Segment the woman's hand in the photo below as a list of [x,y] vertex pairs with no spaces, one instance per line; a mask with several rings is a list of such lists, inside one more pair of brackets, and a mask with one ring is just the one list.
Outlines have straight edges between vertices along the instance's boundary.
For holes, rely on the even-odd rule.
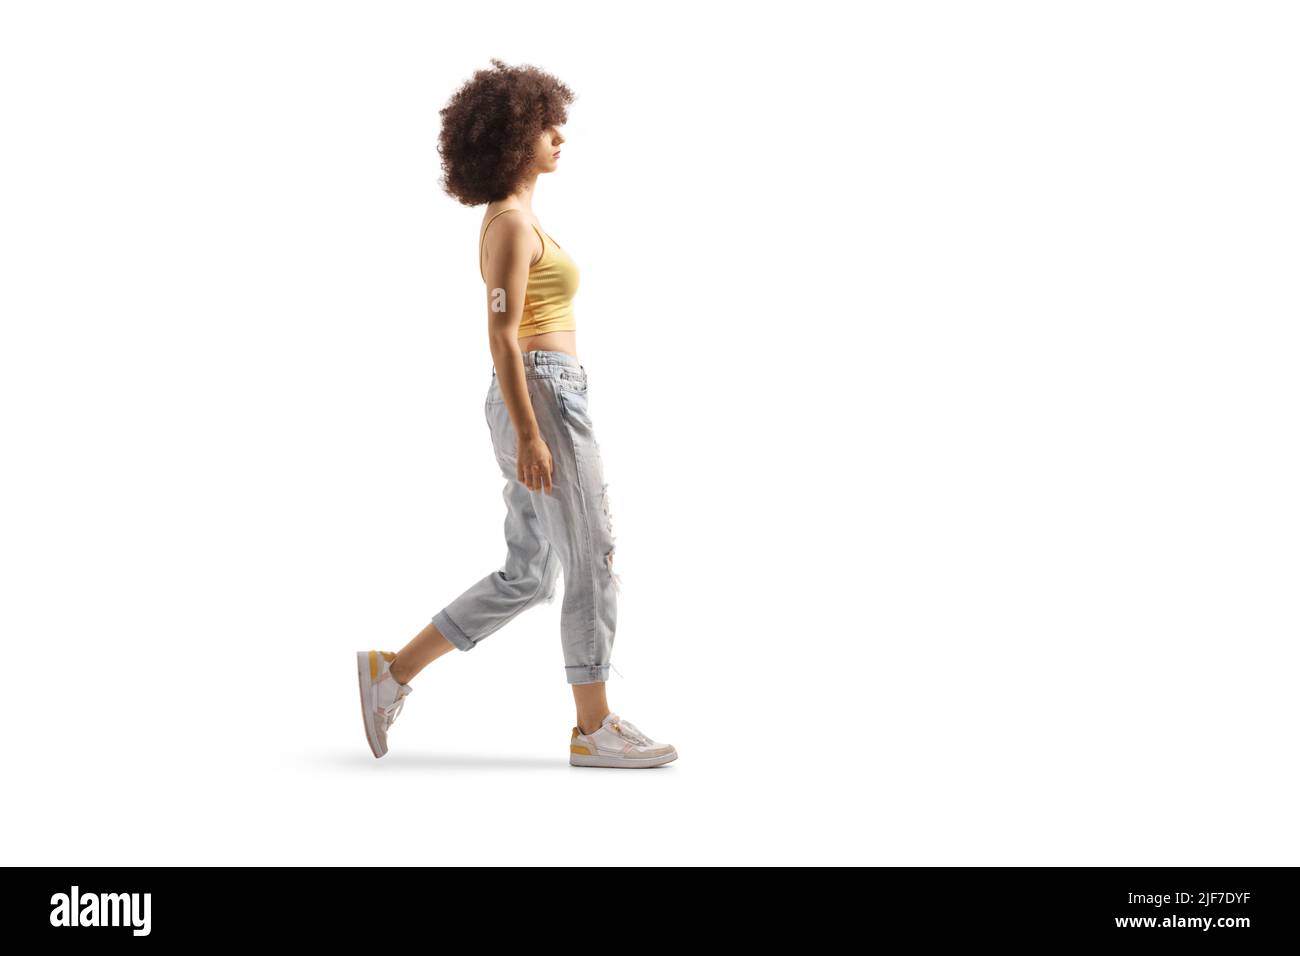
[[528,487],[530,491],[543,491],[549,495],[552,491],[553,461],[548,447],[543,439],[538,435],[530,439],[519,441],[517,455],[517,478]]

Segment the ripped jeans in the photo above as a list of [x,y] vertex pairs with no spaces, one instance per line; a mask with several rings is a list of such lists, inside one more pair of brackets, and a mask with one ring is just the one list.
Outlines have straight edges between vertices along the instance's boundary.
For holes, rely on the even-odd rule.
[[494,371],[484,407],[498,464],[504,477],[506,559],[503,567],[479,580],[432,618],[437,628],[456,648],[467,652],[527,608],[553,599],[559,575],[563,573],[564,589],[560,628],[567,683],[574,684],[607,681],[616,626],[616,595],[620,583],[613,569],[614,536],[601,455],[588,411],[587,373],[576,357],[560,351],[536,350],[522,353],[526,383],[540,432],[553,458],[552,494],[531,491],[517,477],[517,436]]

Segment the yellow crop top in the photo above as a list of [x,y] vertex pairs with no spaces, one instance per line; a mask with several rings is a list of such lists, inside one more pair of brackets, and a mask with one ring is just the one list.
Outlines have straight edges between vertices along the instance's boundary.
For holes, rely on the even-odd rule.
[[[542,257],[530,266],[522,317],[517,336],[521,338],[546,332],[577,330],[572,301],[578,288],[579,274],[577,264],[558,245],[534,225],[543,246]],[[484,229],[484,239],[490,225],[500,215],[513,210],[507,209],[495,214]],[[480,245],[480,272],[484,279],[482,268],[482,239]]]

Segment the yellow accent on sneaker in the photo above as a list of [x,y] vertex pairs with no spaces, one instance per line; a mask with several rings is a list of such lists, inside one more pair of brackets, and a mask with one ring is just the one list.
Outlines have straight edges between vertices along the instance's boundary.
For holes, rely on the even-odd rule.
[[574,753],[587,755],[591,755],[591,750],[585,746],[579,745],[571,745],[571,752]]
[[369,654],[370,674],[372,682],[378,679],[378,661],[380,656],[390,664],[394,661],[397,655],[396,652],[370,650]]

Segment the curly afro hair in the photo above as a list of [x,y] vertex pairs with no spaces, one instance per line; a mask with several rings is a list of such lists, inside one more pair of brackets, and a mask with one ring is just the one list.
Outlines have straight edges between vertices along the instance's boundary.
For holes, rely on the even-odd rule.
[[504,199],[513,192],[532,163],[536,139],[548,126],[565,124],[568,106],[576,98],[571,89],[549,73],[528,65],[512,67],[492,57],[493,68],[480,70],[454,94],[440,113],[442,121],[438,147],[443,174],[440,184],[444,191],[464,205],[473,206]]

